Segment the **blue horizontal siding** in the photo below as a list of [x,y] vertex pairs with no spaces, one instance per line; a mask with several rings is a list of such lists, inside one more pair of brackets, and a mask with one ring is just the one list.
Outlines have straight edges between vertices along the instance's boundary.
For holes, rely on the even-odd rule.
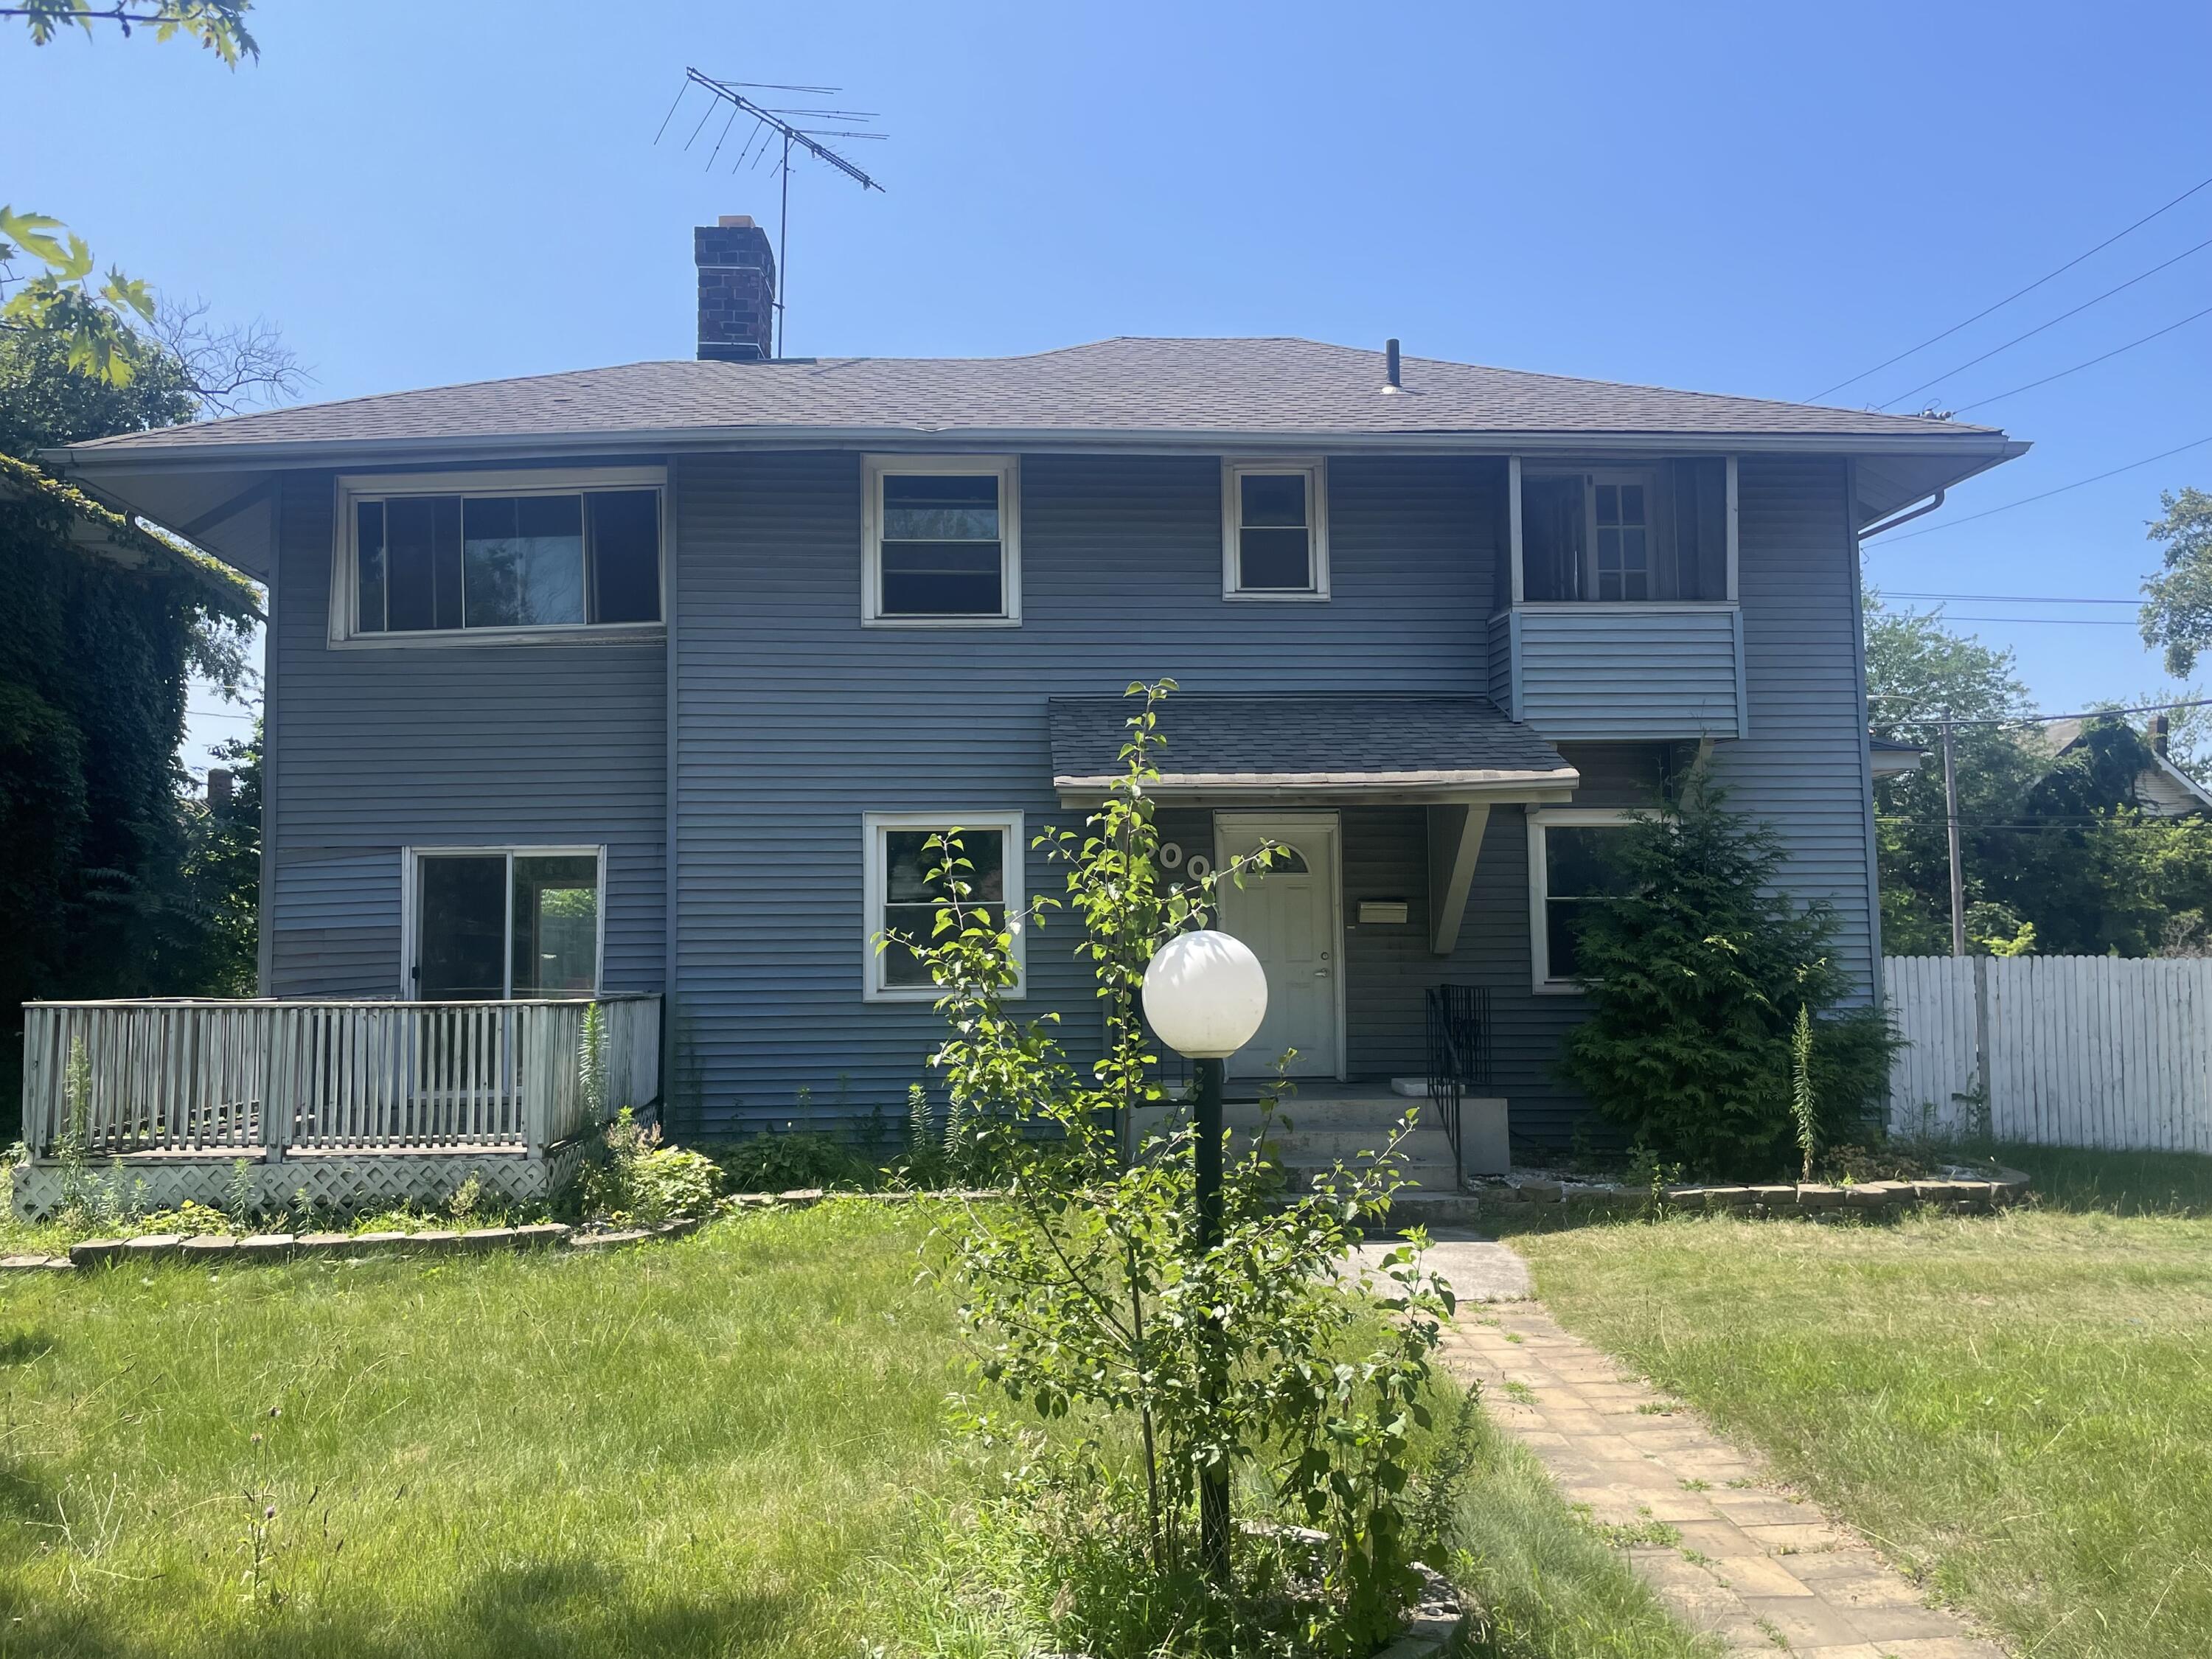
[[1740,736],[1735,617],[1726,611],[1655,611],[1648,613],[1595,609],[1587,611],[1524,610],[1514,619],[1521,640],[1516,704],[1521,718],[1555,741],[1581,738],[1670,738]]
[[665,966],[665,652],[659,642],[450,645],[334,650],[328,642],[334,480],[330,474],[297,474],[284,481],[270,647],[270,991],[282,996],[393,996],[401,990],[401,848],[411,844],[605,844],[608,850],[604,984],[611,990],[661,989]]
[[[1328,473],[1333,599],[1326,604],[1231,604],[1221,599],[1220,465],[1210,458],[1026,456],[1022,463],[1024,623],[1018,629],[898,629],[860,627],[860,464],[857,455],[798,453],[684,459],[678,474],[676,972],[679,1048],[673,1068],[708,1127],[784,1121],[826,1100],[895,1101],[919,1079],[941,1028],[927,1006],[863,1003],[862,817],[866,811],[1023,810],[1032,831],[1079,820],[1051,795],[1045,700],[1055,694],[1118,692],[1133,679],[1172,677],[1187,692],[1322,690],[1484,692],[1490,680],[1484,627],[1493,578],[1496,463],[1425,458],[1336,460]],[[1091,992],[1064,917],[1030,941],[1030,1011],[1058,1010],[1095,1031]],[[1030,890],[1060,878],[1032,854]]]
[[[862,815],[873,811],[1023,811],[1031,832],[1080,820],[1050,795],[1046,700],[1170,675],[1188,691],[1492,691],[1501,684],[1505,629],[1493,618],[1501,464],[1440,457],[1335,459],[1329,469],[1334,598],[1327,604],[1227,604],[1220,597],[1219,465],[1210,458],[1030,456],[1023,460],[1024,622],[999,629],[864,629],[860,621],[860,459],[847,453],[688,456],[672,468],[671,644],[331,651],[325,641],[331,481],[309,476],[287,482],[272,652],[271,939],[281,994],[390,994],[398,981],[399,848],[408,842],[609,843],[607,983],[614,988],[671,988],[672,1090],[689,1124],[710,1129],[896,1111],[941,1034],[927,1006],[863,1002]],[[1751,735],[1717,748],[1739,805],[1783,830],[1793,887],[1836,905],[1846,965],[1871,974],[1873,926],[1851,563],[1841,463],[1744,461],[1741,470],[1741,597]],[[1425,824],[1416,809],[1349,809],[1343,829],[1349,1065],[1361,1075],[1411,1073],[1421,1066],[1421,991],[1443,978],[1491,988],[1498,1079],[1522,1135],[1563,1143],[1584,1107],[1556,1078],[1559,1042],[1581,1002],[1530,992],[1526,817],[1512,806],[1492,811],[1456,951],[1445,962],[1428,952]],[[1072,1047],[1092,1042],[1098,1017],[1064,915],[1030,940],[1029,1012],[1061,1012]],[[1644,742],[1567,742],[1585,804],[1644,805],[1672,731]],[[1407,924],[1358,926],[1360,898],[1405,899]],[[1193,851],[1211,843],[1206,814],[1179,811],[1165,825]],[[1027,854],[1030,890],[1058,890],[1060,872]],[[674,700],[674,773],[663,705]]]

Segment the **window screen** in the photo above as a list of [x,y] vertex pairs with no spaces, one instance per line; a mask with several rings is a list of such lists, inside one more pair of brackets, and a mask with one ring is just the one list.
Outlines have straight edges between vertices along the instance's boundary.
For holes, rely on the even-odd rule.
[[[886,828],[880,832],[877,855],[882,860],[881,886],[883,902],[878,925],[886,942],[880,957],[880,983],[887,988],[927,987],[933,982],[927,967],[897,936],[926,943],[933,939],[936,913],[951,896],[937,874],[948,860],[948,848],[928,845],[945,830],[928,828]],[[1006,832],[1000,830],[966,828],[960,832],[957,854],[973,867],[961,875],[969,888],[969,900],[994,917],[1004,918]]]
[[1545,825],[1545,915],[1547,978],[1556,981],[1574,980],[1579,973],[1578,930],[1590,906],[1600,904],[1624,890],[1621,878],[1607,856],[1608,837],[1618,836],[1624,825]]
[[1314,589],[1310,476],[1303,471],[1291,473],[1240,472],[1237,476],[1237,586],[1240,592],[1308,592]]
[[992,617],[1006,614],[1000,492],[1003,480],[997,473],[935,475],[885,473],[879,476],[881,496],[878,614],[884,617]]

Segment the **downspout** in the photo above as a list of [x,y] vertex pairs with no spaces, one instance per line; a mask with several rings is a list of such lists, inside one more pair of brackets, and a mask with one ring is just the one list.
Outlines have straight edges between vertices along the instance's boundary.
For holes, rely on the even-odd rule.
[[1947,489],[1939,489],[1924,505],[1887,520],[1857,532],[1860,542],[1939,509],[1945,502]]

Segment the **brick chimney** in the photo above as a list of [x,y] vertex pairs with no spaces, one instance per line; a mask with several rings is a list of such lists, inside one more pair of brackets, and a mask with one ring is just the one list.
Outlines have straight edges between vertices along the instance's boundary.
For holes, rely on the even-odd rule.
[[703,361],[748,362],[769,360],[774,354],[774,307],[776,276],[774,252],[764,231],[748,216],[724,216],[715,226],[695,228],[695,261],[697,267],[697,358]]
[[232,803],[234,793],[234,775],[228,769],[210,768],[206,780],[206,798],[210,808],[227,807]]
[[2151,743],[2154,752],[2162,757],[2169,755],[2170,739],[2170,722],[2166,714],[2161,712],[2153,715],[2150,723]]

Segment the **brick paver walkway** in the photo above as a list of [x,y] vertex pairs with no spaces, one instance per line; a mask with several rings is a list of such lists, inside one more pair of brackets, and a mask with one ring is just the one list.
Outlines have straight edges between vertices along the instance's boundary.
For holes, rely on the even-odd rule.
[[1594,1522],[1622,1529],[1634,1568],[1688,1624],[1717,1635],[1729,1655],[1796,1656],[1798,1659],[2005,1659],[2002,1649],[1974,1635],[1957,1615],[1926,1606],[1918,1592],[1860,1540],[1831,1524],[1815,1506],[1763,1484],[1753,1462],[1598,1350],[1565,1332],[1537,1303],[1524,1301],[1465,1307],[1446,1335],[1442,1358],[1457,1375],[1480,1382],[1487,1413],[1546,1463],[1568,1503],[1587,1506]]

